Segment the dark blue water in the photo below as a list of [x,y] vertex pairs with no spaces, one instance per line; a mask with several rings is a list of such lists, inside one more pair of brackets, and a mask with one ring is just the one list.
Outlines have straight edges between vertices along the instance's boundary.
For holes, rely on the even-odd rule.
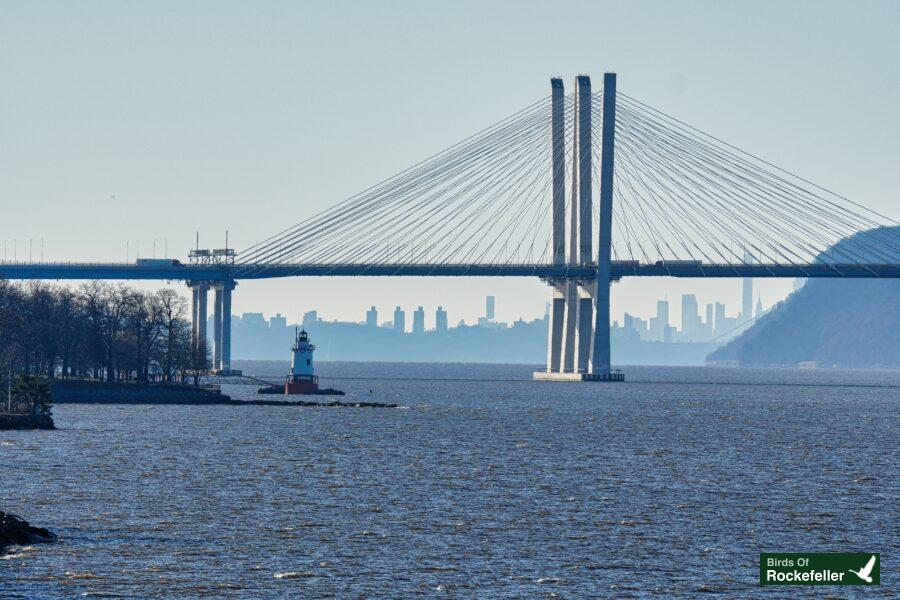
[[[896,589],[899,488],[897,475],[900,373],[631,368],[627,384],[555,384],[513,380],[529,376],[530,368],[511,366],[325,364],[320,373],[353,377],[469,377],[476,381],[322,380],[359,398],[402,404],[403,409],[58,405],[56,432],[0,432],[0,506],[60,534],[61,543],[9,550],[0,562],[0,598],[48,598],[80,596],[285,598],[304,597],[694,597],[703,592],[741,598],[772,598],[780,594],[862,596],[866,588],[758,588],[759,551],[881,551],[883,591]],[[284,367],[260,364],[255,372],[276,376]],[[254,387],[229,388],[237,396],[248,396]]]

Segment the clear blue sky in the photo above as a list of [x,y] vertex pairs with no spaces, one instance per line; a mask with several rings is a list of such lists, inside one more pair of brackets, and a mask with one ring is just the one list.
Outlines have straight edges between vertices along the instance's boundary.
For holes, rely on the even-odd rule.
[[[227,228],[234,246],[243,247],[344,198],[548,94],[548,77],[617,71],[623,91],[872,208],[898,219],[900,128],[896,105],[900,96],[900,2],[311,2],[0,2],[0,240],[17,239],[20,259],[30,239],[44,238],[46,259],[124,259],[127,239],[149,257],[153,240],[167,239],[170,256],[184,256],[198,229],[203,245],[220,245]],[[314,306],[328,318],[362,319],[366,304],[377,304],[384,314],[396,304],[425,306],[446,305],[452,321],[481,313],[484,293],[496,292],[500,318],[542,315],[548,291],[537,281],[296,280],[242,284],[235,296],[235,311],[285,312],[291,318]],[[703,303],[719,296],[737,309],[737,283],[630,281],[614,287],[614,318],[625,310],[648,315],[657,297],[695,290]],[[766,305],[789,289],[787,282],[762,287]]]

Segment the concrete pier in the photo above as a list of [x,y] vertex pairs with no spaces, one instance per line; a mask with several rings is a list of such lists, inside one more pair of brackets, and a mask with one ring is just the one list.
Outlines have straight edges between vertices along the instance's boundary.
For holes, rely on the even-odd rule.
[[577,351],[578,297],[577,284],[573,281],[567,281],[562,284],[563,294],[564,318],[563,332],[561,341],[562,351],[561,365],[560,372],[574,372],[575,368]]
[[207,340],[207,298],[211,282],[215,293],[214,300],[213,338],[212,361],[209,369],[220,375],[239,375],[240,371],[231,370],[231,312],[232,292],[236,286],[236,282],[232,280],[214,282],[202,281],[195,281],[187,282],[192,291],[193,344],[196,346],[199,340]]
[[220,363],[218,366],[220,374],[229,375],[234,373],[231,368],[231,315],[232,293],[236,285],[233,279],[222,283],[222,302],[221,313],[222,317],[221,334],[221,346]]
[[222,332],[223,310],[223,292],[221,284],[215,285],[214,308],[214,321],[213,344],[213,367],[217,369],[221,368]]
[[192,290],[192,344],[196,348],[201,341],[205,342],[207,339],[207,301],[208,297],[209,283],[205,281],[195,281],[187,283]]
[[547,372],[560,372],[562,364],[562,354],[566,304],[565,297],[565,284],[558,284],[553,286],[553,296],[550,307],[550,318],[548,338]]
[[593,298],[589,287],[594,284],[576,285],[578,299],[577,304],[576,345],[575,372],[582,373],[589,373],[592,347],[593,343],[593,321],[594,315]]

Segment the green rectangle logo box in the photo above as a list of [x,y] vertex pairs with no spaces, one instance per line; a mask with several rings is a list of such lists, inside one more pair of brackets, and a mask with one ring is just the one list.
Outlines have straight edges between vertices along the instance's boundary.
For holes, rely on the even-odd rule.
[[760,586],[789,585],[880,585],[880,553],[760,553]]

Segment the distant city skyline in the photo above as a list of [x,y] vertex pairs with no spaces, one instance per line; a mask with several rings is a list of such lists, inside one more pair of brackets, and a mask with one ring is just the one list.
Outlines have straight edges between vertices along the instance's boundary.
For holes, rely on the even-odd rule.
[[[746,278],[741,280],[743,302],[740,312],[729,316],[727,304],[716,300],[700,305],[695,294],[681,295],[680,318],[676,318],[671,308],[672,303],[666,298],[655,300],[655,314],[642,316],[626,311],[620,320],[614,320],[610,327],[615,335],[628,336],[630,331],[640,340],[667,342],[708,342],[720,337],[727,339],[735,335],[764,311],[761,297],[756,296],[756,304],[751,303],[747,309],[746,299],[753,297],[754,279]],[[497,295],[489,294],[484,297],[483,313],[472,320],[462,317],[452,320],[444,304],[433,307],[396,305],[391,309],[380,309],[376,304],[360,310],[359,318],[344,320],[321,313],[315,308],[302,312],[302,316],[293,321],[280,313],[267,316],[261,312],[234,313],[235,326],[277,329],[293,326],[308,327],[322,322],[356,324],[372,328],[385,328],[399,333],[422,334],[429,331],[444,332],[452,328],[464,326],[476,326],[492,328],[505,328],[516,322],[525,322],[545,319],[548,308],[546,304],[544,313],[537,316],[518,315],[510,320],[496,319]],[[208,329],[212,331],[212,315]]]
[[[412,312],[396,306],[380,318],[377,308],[368,307],[363,320],[343,321],[328,318],[315,309],[308,310],[296,324],[277,314],[267,318],[260,312],[246,312],[233,317],[233,350],[237,360],[285,360],[285,352],[297,328],[305,330],[323,351],[321,360],[372,360],[478,362],[512,362],[539,363],[546,354],[549,317],[505,322],[488,318],[488,303],[486,298],[484,314],[472,322],[461,321],[449,326],[447,312],[442,306],[428,311],[434,320],[425,322],[426,308],[418,305]],[[664,341],[656,339],[656,334],[647,330],[639,331],[633,322],[623,327],[615,322],[611,327],[611,340],[622,362],[629,364],[654,364],[699,365],[718,344],[707,340],[688,340],[677,334],[677,327],[667,327]],[[207,331],[212,330],[212,316]],[[658,304],[667,307],[666,300]]]

